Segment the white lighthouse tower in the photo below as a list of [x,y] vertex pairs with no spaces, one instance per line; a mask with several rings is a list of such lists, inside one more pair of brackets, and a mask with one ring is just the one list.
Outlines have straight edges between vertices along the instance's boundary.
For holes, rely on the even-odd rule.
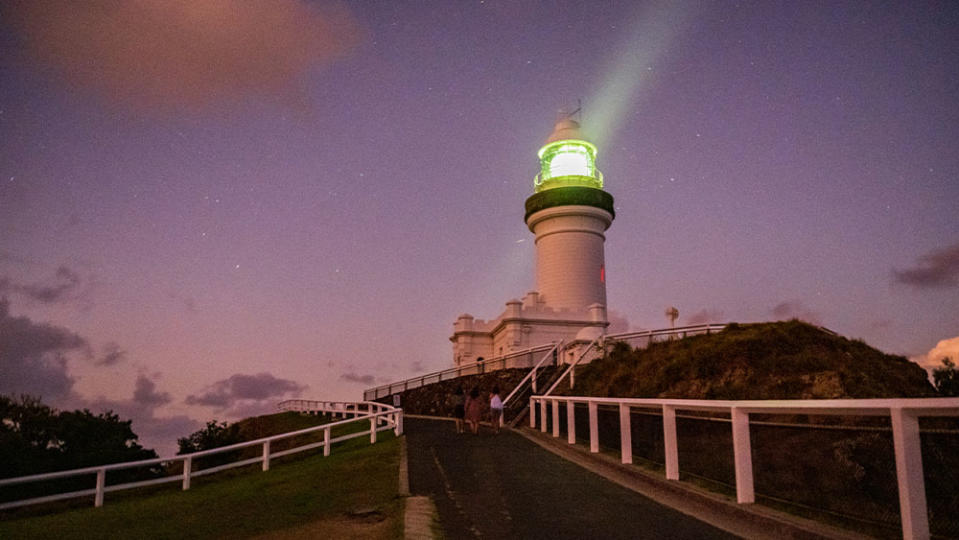
[[[563,341],[566,353],[573,354],[577,348],[603,335],[608,324],[606,307],[605,234],[615,216],[612,196],[603,190],[603,176],[596,167],[596,147],[582,136],[578,123],[567,117],[558,121],[543,147],[539,150],[540,170],[534,180],[534,194],[525,201],[525,222],[535,236],[536,252],[536,288],[522,298],[507,301],[505,310],[496,319],[480,320],[468,314],[460,315],[455,322],[452,336],[454,363],[459,366],[476,362],[480,358],[490,360],[533,347]],[[523,367],[504,360],[498,367]]]
[[606,307],[605,259],[604,254],[605,233],[614,219],[613,197],[603,190],[603,175],[595,166],[596,147],[584,139],[576,122],[565,117],[557,123],[546,144],[539,151],[541,170],[534,180],[535,194],[527,199],[525,222],[535,235],[536,251],[536,287],[546,305],[558,310],[583,311],[596,304]]

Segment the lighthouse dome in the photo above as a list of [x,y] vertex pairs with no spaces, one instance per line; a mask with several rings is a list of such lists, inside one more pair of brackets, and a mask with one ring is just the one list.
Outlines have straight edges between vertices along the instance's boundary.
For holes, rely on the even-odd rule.
[[552,143],[557,141],[566,140],[584,140],[581,132],[579,123],[565,116],[556,123],[552,132],[546,140],[546,144]]

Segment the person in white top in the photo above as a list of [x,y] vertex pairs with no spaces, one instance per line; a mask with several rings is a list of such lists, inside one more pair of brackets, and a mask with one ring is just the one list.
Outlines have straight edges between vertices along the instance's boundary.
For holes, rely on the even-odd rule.
[[494,386],[492,393],[490,404],[490,409],[491,421],[494,432],[498,434],[503,413],[503,403],[500,394],[500,390],[498,386]]

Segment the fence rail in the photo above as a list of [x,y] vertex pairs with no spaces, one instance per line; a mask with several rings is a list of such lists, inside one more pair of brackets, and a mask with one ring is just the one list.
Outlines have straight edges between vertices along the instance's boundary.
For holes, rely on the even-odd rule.
[[[118,463],[4,479],[0,479],[0,487],[12,486],[96,474],[95,488],[7,502],[0,504],[0,510],[93,495],[95,507],[103,506],[105,493],[174,482],[182,482],[182,490],[189,490],[192,478],[250,464],[261,463],[263,471],[269,471],[271,459],[322,447],[326,457],[330,454],[332,445],[338,442],[369,435],[371,444],[375,444],[377,431],[393,430],[397,436],[402,434],[402,409],[375,402],[345,402],[294,400],[288,400],[278,404],[279,410],[302,412],[315,414],[324,413],[343,416],[344,420],[212,449],[169,457]],[[106,486],[106,472],[163,465],[169,465],[182,462],[183,473],[164,477]],[[199,458],[257,446],[262,448],[261,455],[197,471],[192,470],[193,461]],[[317,432],[323,432],[323,440],[278,452],[271,452],[272,442]],[[337,437],[331,437],[332,429],[361,421],[370,421],[370,429]]]
[[633,463],[632,431],[630,415],[632,409],[659,410],[662,414],[665,472],[666,480],[679,480],[679,457],[676,425],[677,411],[701,411],[726,414],[730,417],[737,502],[744,504],[755,502],[749,414],[872,416],[887,417],[891,420],[902,533],[904,538],[930,538],[920,440],[919,417],[959,417],[959,398],[827,400],[716,401],[705,400],[602,398],[565,396],[533,396],[530,400],[530,426],[546,433],[551,426],[552,437],[560,437],[560,405],[566,405],[566,429],[568,443],[576,444],[575,404],[587,405],[590,452],[599,452],[599,432],[598,409],[600,405],[617,407],[619,411],[620,451],[622,464]]
[[[542,345],[494,357],[479,363],[473,363],[426,374],[368,389],[363,392],[364,400],[370,401],[396,393],[455,378],[462,376],[479,374],[494,370],[510,367],[519,363],[525,364],[517,367],[533,367],[535,354],[549,350],[554,347],[553,343]],[[529,359],[523,362],[518,361],[525,356],[529,356]]]

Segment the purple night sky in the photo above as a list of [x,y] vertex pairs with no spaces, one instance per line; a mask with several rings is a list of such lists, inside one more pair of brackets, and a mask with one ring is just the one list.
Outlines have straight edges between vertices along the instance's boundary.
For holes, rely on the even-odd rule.
[[452,366],[451,325],[461,312],[488,319],[533,287],[534,245],[522,219],[541,147],[560,109],[582,97],[586,130],[599,147],[598,163],[618,209],[605,246],[610,311],[631,329],[667,327],[664,309],[674,304],[683,323],[804,318],[893,353],[932,363],[959,346],[959,5],[954,2],[701,2],[640,5],[636,2],[353,2],[173,0],[160,2],[7,2],[0,10],[0,305],[0,393],[32,393],[59,407],[111,408],[131,418],[145,445],[170,453],[175,441],[211,418],[234,419],[267,410],[284,397],[360,400],[362,388]]

